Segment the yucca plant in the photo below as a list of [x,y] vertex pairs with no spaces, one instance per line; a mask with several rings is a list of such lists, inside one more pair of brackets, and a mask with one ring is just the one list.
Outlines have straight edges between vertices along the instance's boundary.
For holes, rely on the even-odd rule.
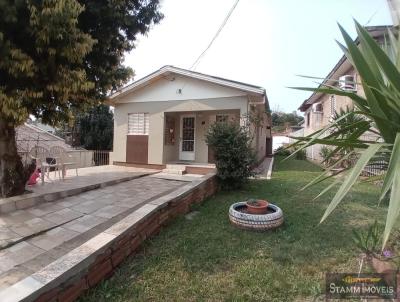
[[[342,115],[324,128],[306,137],[298,138],[297,142],[292,146],[299,150],[315,144],[319,144],[331,146],[333,154],[342,154],[323,173],[303,189],[331,177],[330,169],[354,155],[357,159],[353,166],[343,170],[333,183],[323,190],[317,197],[321,196],[337,184],[342,183],[322,217],[321,222],[325,220],[342,200],[356,182],[367,165],[372,165],[378,161],[388,161],[387,171],[382,175],[383,182],[379,202],[390,193],[390,198],[383,238],[383,246],[385,245],[400,213],[400,71],[400,40],[396,38],[394,33],[388,31],[388,43],[383,48],[371,37],[366,29],[355,21],[359,44],[353,40],[343,28],[339,25],[342,34],[346,45],[337,42],[361,77],[361,84],[365,93],[365,98],[353,92],[346,91],[330,85],[321,85],[317,88],[307,88],[293,87],[297,89],[350,97],[354,103],[355,107],[354,113],[349,112]],[[380,138],[375,140],[366,140],[362,137],[372,134]],[[350,114],[355,114],[364,118],[348,119]],[[345,150],[349,152],[341,152]]]

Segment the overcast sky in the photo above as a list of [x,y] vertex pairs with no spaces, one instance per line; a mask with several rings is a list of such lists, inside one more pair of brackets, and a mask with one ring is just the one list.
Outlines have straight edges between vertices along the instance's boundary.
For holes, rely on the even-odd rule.
[[[298,74],[325,77],[342,55],[341,51],[334,40],[340,38],[337,22],[341,24],[354,36],[353,18],[365,25],[383,25],[392,24],[386,0],[241,0],[240,1],[224,29],[198,65],[197,71],[265,87],[272,109],[290,112],[297,109],[309,93],[285,88],[289,86],[316,86],[313,82],[297,76]],[[161,9],[166,17],[145,36],[139,37],[136,49],[127,55],[125,63],[135,70],[135,81],[167,64],[188,69],[206,47],[235,1],[231,0],[163,0]]]

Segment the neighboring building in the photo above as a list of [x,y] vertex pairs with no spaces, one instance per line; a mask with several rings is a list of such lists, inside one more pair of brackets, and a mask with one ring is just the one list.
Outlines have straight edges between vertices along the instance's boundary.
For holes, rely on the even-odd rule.
[[[70,158],[68,161],[76,164],[70,168],[76,167],[80,168],[85,167],[89,167],[98,164],[95,160],[99,161],[94,153],[95,151],[80,149],[75,149],[70,145],[65,142],[65,140],[34,125],[26,123],[25,124],[17,127],[16,130],[16,141],[18,153],[22,158],[23,163],[30,163],[32,159],[31,155],[29,153],[33,147],[38,146],[43,147],[49,151],[51,147],[56,146],[62,147],[68,154]],[[102,164],[109,164],[108,155],[107,155]],[[51,157],[51,153],[49,153],[49,157]]]
[[42,130],[51,134],[55,134],[57,129],[49,125],[41,123],[40,121],[36,120],[34,121],[28,122],[29,125],[32,125]]
[[168,163],[176,163],[180,161],[205,164],[213,162],[213,156],[205,141],[205,135],[208,128],[212,123],[230,120],[246,125],[248,121],[247,116],[256,114],[262,117],[263,124],[250,124],[250,132],[254,134],[253,145],[259,161],[271,152],[272,143],[268,100],[264,88],[170,66],[165,66],[149,75],[119,90],[110,97],[110,102],[114,107],[114,145],[111,163],[124,163],[154,165],[162,166]]
[[[314,92],[309,98],[305,100],[299,108],[304,114],[304,137],[328,125],[332,120],[334,113],[347,108],[345,107],[354,108],[353,102],[349,97],[333,95],[329,95],[317,92]],[[354,91],[361,96],[365,96],[362,86],[356,83],[360,83],[360,76],[347,58],[344,55],[326,77],[320,86],[326,85],[337,86],[345,90]],[[392,26],[371,26],[366,28],[373,37],[381,44],[385,43],[384,37],[388,30]],[[319,154],[321,146],[319,145],[315,145],[306,149],[307,157],[313,160],[321,160],[320,154]]]
[[273,146],[272,148],[274,152],[279,148],[282,147],[286,147],[290,142],[290,138],[286,135],[284,135],[280,133],[276,133],[274,134],[273,135]]
[[53,146],[58,146],[62,147],[67,151],[71,151],[74,149],[64,141],[65,140],[36,126],[32,124],[24,123],[26,124],[16,127],[16,140],[18,152],[21,154],[29,152],[33,147],[38,146],[43,147],[49,149]]
[[391,14],[394,27],[399,25],[400,13],[400,0],[387,0]]

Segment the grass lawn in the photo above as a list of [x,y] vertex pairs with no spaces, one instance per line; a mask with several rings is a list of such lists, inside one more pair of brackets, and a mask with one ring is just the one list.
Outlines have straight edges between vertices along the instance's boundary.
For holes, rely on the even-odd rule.
[[[283,163],[280,158],[276,158],[273,179],[268,181],[251,181],[243,191],[221,192],[194,209],[200,212],[190,220],[180,216],[158,235],[145,243],[140,253],[129,258],[121,267],[112,278],[100,284],[80,300],[83,301],[259,301],[310,301],[323,293],[325,272],[352,272],[358,269],[357,257],[359,253],[353,244],[351,229],[370,226],[375,219],[382,220],[386,212],[384,208],[376,208],[378,188],[370,184],[358,184],[324,224],[318,223],[333,194],[328,194],[315,201],[313,199],[325,185],[320,185],[301,192],[298,190],[320,173],[320,168],[306,161],[291,160]],[[267,199],[281,207],[284,213],[285,224],[277,230],[264,233],[257,233],[236,229],[228,222],[228,208],[232,203],[250,197]]]

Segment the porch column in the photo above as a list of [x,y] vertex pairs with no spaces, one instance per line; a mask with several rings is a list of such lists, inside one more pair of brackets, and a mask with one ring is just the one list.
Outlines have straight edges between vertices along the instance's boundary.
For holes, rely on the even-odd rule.
[[164,112],[157,112],[159,113],[150,114],[149,119],[149,129],[148,152],[148,164],[163,164],[163,156],[164,134]]

